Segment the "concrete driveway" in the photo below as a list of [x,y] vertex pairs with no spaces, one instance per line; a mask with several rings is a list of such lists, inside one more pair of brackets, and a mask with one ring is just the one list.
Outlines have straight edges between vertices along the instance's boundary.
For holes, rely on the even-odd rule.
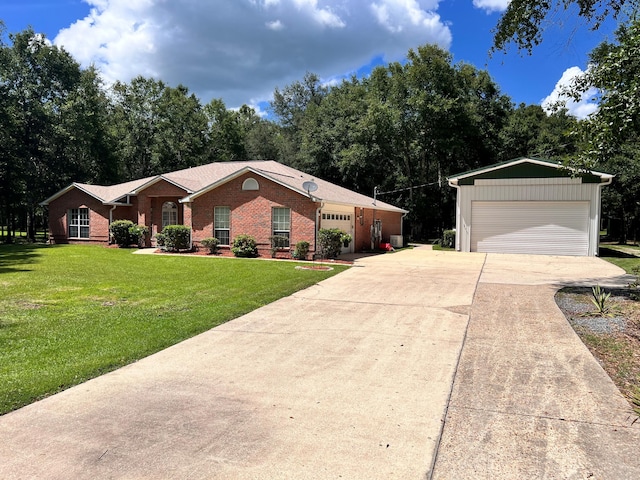
[[621,275],[618,269],[598,259],[445,253],[422,248],[362,259],[349,271],[115,372],[93,380],[0,418],[0,479],[136,478],[244,479],[601,478],[640,478],[640,463],[635,453],[640,437],[640,425],[634,424],[630,409],[601,368],[576,337],[553,302],[557,282],[597,280]]
[[609,377],[578,338],[555,303],[554,294],[561,285],[609,285],[626,286],[630,280],[623,271],[597,258],[508,255],[487,255],[473,303],[469,324],[432,476],[436,479],[640,479],[640,459],[637,454],[640,443],[640,423]]

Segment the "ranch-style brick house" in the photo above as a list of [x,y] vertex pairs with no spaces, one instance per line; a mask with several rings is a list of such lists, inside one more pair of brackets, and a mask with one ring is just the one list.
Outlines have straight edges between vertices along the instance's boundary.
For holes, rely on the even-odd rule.
[[274,161],[241,161],[237,162],[217,162],[110,186],[74,183],[56,193],[42,203],[49,211],[50,243],[110,243],[109,224],[116,220],[129,220],[149,228],[151,234],[146,246],[153,246],[153,237],[167,225],[180,224],[191,227],[193,244],[197,247],[201,240],[208,237],[218,237],[224,254],[236,235],[247,234],[256,238],[261,255],[271,254],[271,238],[277,235],[288,238],[287,250],[300,241],[309,241],[312,253],[316,250],[317,231],[323,228],[338,228],[352,235],[353,240],[343,253],[372,249],[372,233],[379,235],[375,240],[396,245],[401,242],[403,218],[407,211],[320,179]]

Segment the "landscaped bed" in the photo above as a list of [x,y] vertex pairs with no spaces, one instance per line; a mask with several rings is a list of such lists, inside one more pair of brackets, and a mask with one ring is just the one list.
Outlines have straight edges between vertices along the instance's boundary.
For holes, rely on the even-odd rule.
[[[640,310],[639,291],[635,288],[627,288],[611,290],[605,289],[602,295],[611,294],[603,303],[604,313],[591,301],[594,297],[592,288],[564,288],[556,294],[556,302],[576,332],[634,408],[636,413],[640,414]],[[634,268],[640,267],[640,258],[613,248],[601,248],[601,257],[632,273]]]
[[253,259],[199,258],[175,255],[133,255],[133,250],[105,248],[98,246],[71,246],[18,245],[0,247],[0,415],[144,357],[343,271],[347,267],[335,264],[332,271],[300,271],[293,262],[266,262]]

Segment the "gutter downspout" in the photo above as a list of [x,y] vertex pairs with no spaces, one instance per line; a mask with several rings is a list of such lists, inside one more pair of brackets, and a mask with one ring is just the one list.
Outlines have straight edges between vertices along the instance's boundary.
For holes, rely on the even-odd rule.
[[[109,211],[109,224],[110,226],[112,222],[113,224],[113,213],[117,207],[117,205],[113,205],[111,209]],[[109,231],[108,239],[109,237],[108,244],[111,244],[111,235]]]
[[403,245],[404,243],[404,221],[407,216],[409,212],[407,212],[403,214],[401,218],[401,229],[400,234],[403,238]]
[[320,206],[316,210],[315,224],[314,235],[314,251],[316,255],[318,253],[317,244],[317,239],[319,228],[320,219],[321,211],[324,206],[324,202],[320,202]]
[[450,187],[456,188],[456,220],[455,251],[461,251],[460,245],[461,221],[460,196],[460,187],[457,182],[457,180],[452,180],[448,179],[448,183]]

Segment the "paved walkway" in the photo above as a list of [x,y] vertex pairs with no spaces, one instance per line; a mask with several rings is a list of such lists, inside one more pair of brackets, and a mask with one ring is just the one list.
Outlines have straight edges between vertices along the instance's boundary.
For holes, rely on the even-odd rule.
[[640,478],[637,450],[640,425],[631,425],[630,410],[609,379],[567,325],[553,301],[554,283],[616,277],[621,271],[599,259],[508,256],[440,252],[420,248],[363,259],[346,272],[131,365],[78,386],[0,418],[0,479],[137,478],[246,479],[599,478]]

